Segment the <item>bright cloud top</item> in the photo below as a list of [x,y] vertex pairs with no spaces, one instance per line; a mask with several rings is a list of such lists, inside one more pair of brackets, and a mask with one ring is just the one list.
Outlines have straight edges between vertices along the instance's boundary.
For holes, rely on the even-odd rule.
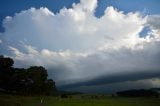
[[[11,55],[16,62],[16,66],[21,67],[33,65],[42,65],[46,67],[49,71],[50,77],[56,80],[60,84],[78,82],[96,78],[104,75],[107,77],[114,74],[140,72],[144,71],[148,72],[152,71],[155,72],[159,71],[160,67],[160,61],[158,58],[160,55],[160,50],[158,49],[160,46],[160,23],[155,22],[155,19],[160,19],[160,15],[154,16],[145,16],[138,12],[134,13],[131,12],[124,15],[123,11],[120,11],[111,6],[106,8],[103,16],[99,18],[96,17],[94,13],[97,6],[97,0],[82,0],[77,4],[73,4],[72,8],[65,8],[61,9],[59,13],[54,13],[46,8],[44,7],[38,9],[32,8],[28,10],[22,11],[16,14],[12,17],[8,16],[3,20],[3,25],[6,31],[0,34],[0,42],[7,42],[5,43],[14,55]],[[144,37],[140,37],[140,34],[144,27],[149,27],[150,31]]]

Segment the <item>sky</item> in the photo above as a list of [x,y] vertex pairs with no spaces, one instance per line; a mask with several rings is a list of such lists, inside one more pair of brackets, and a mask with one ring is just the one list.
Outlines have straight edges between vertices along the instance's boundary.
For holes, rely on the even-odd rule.
[[160,12],[160,0],[69,0],[13,0],[0,0],[0,54],[13,58],[15,62],[14,66],[28,68],[29,66],[38,65],[44,66],[48,70],[49,78],[55,80],[57,87],[63,90],[89,92],[112,92],[121,90],[132,89],[149,88],[160,87]]

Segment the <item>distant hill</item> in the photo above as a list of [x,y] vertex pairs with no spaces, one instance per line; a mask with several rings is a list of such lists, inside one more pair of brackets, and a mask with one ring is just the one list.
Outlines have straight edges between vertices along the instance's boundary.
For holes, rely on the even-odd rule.
[[160,88],[151,88],[150,90],[156,91],[160,91]]
[[129,90],[117,92],[118,97],[119,96],[128,97],[159,97],[159,94],[160,88],[153,88],[151,89],[147,89],[149,90],[143,89],[137,89],[139,90],[135,89]]

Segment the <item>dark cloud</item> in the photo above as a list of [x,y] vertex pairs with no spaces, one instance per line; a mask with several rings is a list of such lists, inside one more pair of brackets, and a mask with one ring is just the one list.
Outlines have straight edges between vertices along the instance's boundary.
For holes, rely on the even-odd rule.
[[122,83],[128,81],[134,81],[148,79],[155,78],[159,78],[160,76],[160,70],[154,71],[156,70],[151,70],[153,71],[147,71],[149,72],[144,71],[138,72],[134,72],[134,71],[130,73],[119,73],[111,75],[106,75],[102,76],[89,80],[82,82],[81,82],[70,84],[65,85],[57,87],[60,89],[67,89],[79,87],[84,86],[96,86],[109,84],[118,83]]

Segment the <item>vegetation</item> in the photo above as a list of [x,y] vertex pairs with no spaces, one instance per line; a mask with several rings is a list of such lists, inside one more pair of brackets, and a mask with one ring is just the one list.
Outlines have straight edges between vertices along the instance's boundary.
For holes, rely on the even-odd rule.
[[130,90],[118,92],[117,93],[118,96],[129,97],[159,97],[159,93],[156,91],[152,89],[147,90],[143,89],[137,90],[139,89],[135,90]]
[[[24,96],[14,96],[8,95],[4,94],[6,95],[0,95],[0,106],[160,106],[160,98],[148,98],[144,97],[134,98],[124,97],[126,98],[118,97],[114,97],[114,98],[109,95],[109,96],[107,95],[72,95],[72,98],[62,98],[59,96],[60,97],[43,96],[36,96],[32,97]],[[92,98],[92,96],[96,96],[98,98]],[[40,101],[44,100],[43,101],[43,102]],[[83,96],[83,98],[81,97]]]
[[47,79],[48,73],[47,75],[47,70],[41,66],[31,66],[31,67],[27,69],[21,68],[14,68],[13,66],[14,62],[11,58],[0,56],[0,91],[3,92],[12,94],[29,95],[51,95],[55,93],[56,93],[56,89],[55,82],[51,79]]

